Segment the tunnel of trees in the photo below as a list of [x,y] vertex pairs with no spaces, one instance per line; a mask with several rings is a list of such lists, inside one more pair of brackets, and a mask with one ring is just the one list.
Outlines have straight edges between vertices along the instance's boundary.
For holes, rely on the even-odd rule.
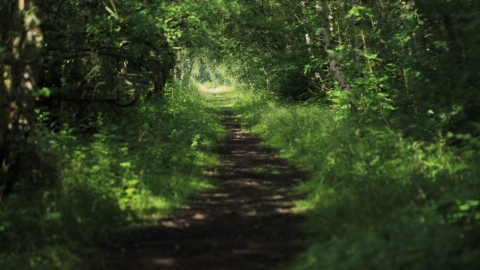
[[[196,97],[181,90],[196,82],[210,82],[232,86],[270,101],[280,102],[289,108],[309,106],[332,109],[338,119],[346,119],[356,127],[353,133],[361,140],[382,140],[395,133],[407,151],[430,154],[443,162],[420,158],[411,162],[418,172],[404,179],[415,190],[409,207],[425,211],[422,218],[441,216],[443,221],[406,230],[416,237],[404,258],[397,258],[397,264],[382,265],[382,259],[362,250],[361,245],[373,246],[392,237],[385,231],[382,239],[356,243],[355,255],[340,252],[353,241],[314,245],[307,255],[315,257],[315,263],[299,265],[297,269],[340,269],[334,265],[320,265],[321,255],[311,255],[322,250],[352,258],[350,267],[364,269],[384,268],[392,269],[478,269],[480,253],[479,157],[480,142],[480,2],[475,0],[235,0],[185,0],[177,1],[155,0],[3,0],[0,5],[0,184],[0,259],[8,269],[26,269],[20,261],[31,267],[47,264],[50,270],[76,268],[89,251],[80,247],[136,219],[141,199],[147,196],[170,198],[172,204],[179,203],[174,183],[154,183],[154,174],[175,180],[184,170],[194,170],[200,152],[221,140],[222,132],[204,122],[213,121],[205,108],[196,106]],[[385,185],[382,199],[394,201],[405,194]],[[396,158],[403,155],[393,151],[377,155],[381,159]],[[431,261],[417,264],[416,250]],[[397,173],[393,163],[379,169]],[[446,235],[442,241],[433,241],[438,234]],[[448,161],[442,151],[453,156]],[[158,160],[158,166],[151,165],[152,160]],[[376,166],[374,160],[365,166]],[[372,127],[380,127],[378,135]]]

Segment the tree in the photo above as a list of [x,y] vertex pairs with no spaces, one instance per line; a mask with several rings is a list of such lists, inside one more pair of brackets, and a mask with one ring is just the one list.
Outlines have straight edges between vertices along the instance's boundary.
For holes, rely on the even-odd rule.
[[4,186],[3,195],[9,194],[15,182],[30,177],[26,175],[22,175],[20,170],[22,166],[22,155],[28,151],[28,133],[33,127],[36,119],[34,111],[35,97],[39,93],[37,84],[41,60],[41,55],[43,43],[43,36],[40,26],[40,13],[36,1],[32,0],[4,1],[0,7],[0,32],[2,33],[0,41],[0,69],[2,73],[0,80],[0,160],[2,164],[1,180]]

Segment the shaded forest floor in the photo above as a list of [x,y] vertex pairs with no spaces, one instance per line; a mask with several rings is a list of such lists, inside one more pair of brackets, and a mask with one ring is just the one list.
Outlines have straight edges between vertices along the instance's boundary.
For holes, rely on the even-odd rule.
[[298,194],[293,193],[293,188],[302,180],[303,174],[297,169],[278,156],[272,148],[262,145],[261,140],[254,134],[242,132],[239,118],[226,105],[232,99],[227,88],[222,87],[209,89],[200,85],[200,91],[205,95],[213,110],[220,114],[224,126],[228,133],[223,144],[214,150],[220,155],[222,162],[218,167],[206,169],[206,173],[218,181],[220,189],[202,193],[172,215],[160,219],[156,225],[130,231],[125,236],[119,236],[114,247],[106,248],[105,254],[109,260],[109,269],[237,269],[277,269],[282,267],[299,252],[303,250],[306,237],[297,226],[305,219],[301,214],[295,213],[293,201],[300,198]]

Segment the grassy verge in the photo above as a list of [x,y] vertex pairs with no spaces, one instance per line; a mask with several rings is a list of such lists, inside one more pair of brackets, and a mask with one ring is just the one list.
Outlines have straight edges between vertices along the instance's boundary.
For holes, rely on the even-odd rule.
[[308,219],[303,226],[314,237],[308,250],[299,256],[289,269],[480,269],[480,179],[479,152],[447,146],[445,139],[439,136],[436,142],[415,141],[385,127],[362,123],[347,116],[347,112],[334,108],[280,104],[259,99],[252,94],[244,93],[238,107],[238,112],[247,125],[265,139],[266,143],[279,149],[284,157],[310,174],[309,180],[297,188],[308,195],[307,199],[297,202],[299,208],[307,212]]
[[102,268],[103,260],[94,243],[100,241],[106,241],[111,234],[127,227],[144,224],[184,203],[193,195],[203,190],[213,188],[215,183],[203,174],[203,168],[217,163],[216,156],[208,151],[223,138],[224,132],[217,115],[209,113],[195,86],[181,87],[174,86],[168,89],[165,99],[151,104],[146,103],[113,119],[99,116],[98,121],[85,128],[96,131],[93,135],[85,136],[85,132],[66,126],[59,132],[54,133],[39,124],[32,138],[47,154],[48,162],[60,169],[51,174],[38,172],[36,181],[53,182],[48,189],[44,184],[26,183],[16,187],[18,191],[0,204],[0,269],[79,269]]

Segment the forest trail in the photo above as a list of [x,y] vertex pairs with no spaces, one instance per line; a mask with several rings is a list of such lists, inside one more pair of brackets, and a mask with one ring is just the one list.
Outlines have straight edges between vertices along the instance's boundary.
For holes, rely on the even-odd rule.
[[[242,133],[239,118],[224,106],[219,112],[228,135],[223,144],[216,149],[222,160],[222,165],[205,172],[219,180],[221,187],[216,190],[202,193],[187,206],[180,209],[173,215],[158,221],[158,225],[134,231],[128,240],[122,240],[117,249],[109,251],[110,264],[108,269],[141,269],[234,270],[279,269],[287,264],[302,248],[305,242],[305,236],[298,227],[304,217],[300,214],[294,212],[293,200],[298,199],[299,195],[292,193],[293,189],[302,179],[302,173],[275,154],[274,150],[261,144],[261,140],[254,134]],[[203,95],[210,95],[210,103],[218,105],[229,103],[233,98],[227,87],[207,88],[201,85],[199,89]]]

